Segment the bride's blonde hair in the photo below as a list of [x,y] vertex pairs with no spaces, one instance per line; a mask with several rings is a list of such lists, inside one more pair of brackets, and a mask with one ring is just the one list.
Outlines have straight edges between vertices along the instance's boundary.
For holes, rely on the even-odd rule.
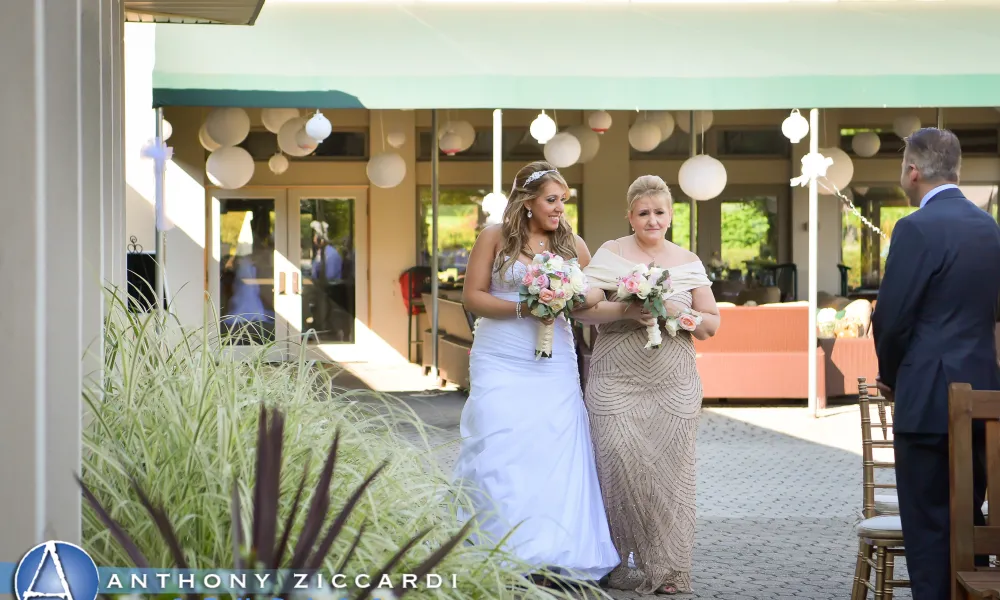
[[[536,198],[542,186],[549,181],[556,182],[568,192],[569,187],[562,175],[550,164],[544,161],[535,161],[521,168],[516,174],[508,203],[504,211],[501,229],[501,234],[504,244],[496,259],[494,266],[496,272],[503,275],[511,268],[522,252],[529,256],[535,256],[528,244],[529,229],[526,203]],[[567,259],[577,257],[575,236],[568,222],[562,217],[557,228],[551,235],[551,244],[548,251]]]

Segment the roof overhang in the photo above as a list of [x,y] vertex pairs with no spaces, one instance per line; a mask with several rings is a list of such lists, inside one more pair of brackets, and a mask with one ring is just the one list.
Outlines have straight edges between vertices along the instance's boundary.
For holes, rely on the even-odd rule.
[[878,2],[680,3],[673,0],[638,2],[416,2],[269,1],[255,28],[165,28],[157,31],[153,102],[158,105],[407,109],[434,108],[617,109],[728,109],[1000,106],[1000,2],[882,0]]
[[236,25],[254,25],[265,0],[125,0],[124,5],[126,22],[136,22],[170,24],[213,24]]

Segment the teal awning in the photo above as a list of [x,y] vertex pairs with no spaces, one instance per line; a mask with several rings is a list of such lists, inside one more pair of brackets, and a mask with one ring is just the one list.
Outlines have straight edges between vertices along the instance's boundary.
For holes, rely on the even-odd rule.
[[415,3],[267,2],[253,28],[156,27],[155,105],[357,108],[381,109],[444,108],[603,109],[725,109],[1000,106],[1000,6],[947,1],[919,2],[899,0],[887,2],[751,4],[563,3]]

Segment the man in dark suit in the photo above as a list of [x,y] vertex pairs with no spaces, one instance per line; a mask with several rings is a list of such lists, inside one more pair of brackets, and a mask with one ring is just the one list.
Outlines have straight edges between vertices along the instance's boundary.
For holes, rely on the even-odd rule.
[[[1000,227],[992,217],[969,201],[958,188],[961,154],[960,142],[951,131],[925,127],[906,139],[900,184],[917,211],[896,222],[872,323],[879,365],[878,388],[895,398],[895,470],[906,558],[914,600],[948,600],[950,596],[948,385],[954,382],[970,383],[974,389],[1000,390],[1000,379],[994,335],[1000,289]],[[976,523],[984,524],[981,507],[985,494],[985,452],[983,431],[974,435]]]

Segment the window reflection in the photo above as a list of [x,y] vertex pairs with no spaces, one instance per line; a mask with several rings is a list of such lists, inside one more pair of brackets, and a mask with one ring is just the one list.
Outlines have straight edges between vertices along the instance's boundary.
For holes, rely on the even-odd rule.
[[270,199],[226,199],[220,201],[220,323],[222,331],[233,336],[233,342],[241,344],[256,344],[273,342],[275,338],[274,287],[274,241],[275,201]]
[[321,343],[353,343],[355,339],[355,291],[356,287],[354,230],[355,208],[354,199],[302,199],[299,207],[301,256],[300,269],[303,284],[302,331],[315,330],[309,341],[316,340]]

